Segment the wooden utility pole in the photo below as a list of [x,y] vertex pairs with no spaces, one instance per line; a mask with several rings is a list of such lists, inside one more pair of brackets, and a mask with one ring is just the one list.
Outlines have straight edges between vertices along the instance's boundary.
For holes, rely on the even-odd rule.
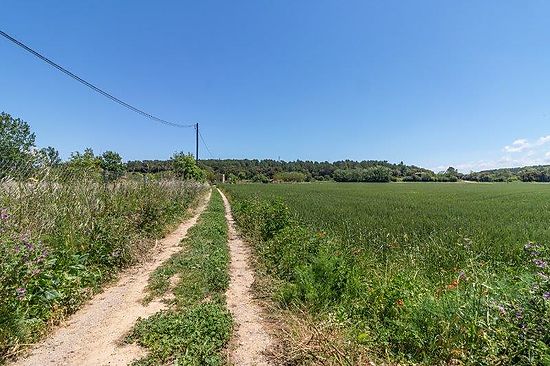
[[198,163],[199,157],[199,124],[197,123],[195,124],[196,134],[196,160]]

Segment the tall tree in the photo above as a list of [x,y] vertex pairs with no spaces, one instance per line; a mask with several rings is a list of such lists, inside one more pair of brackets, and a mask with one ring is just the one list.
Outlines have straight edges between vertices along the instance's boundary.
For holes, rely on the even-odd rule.
[[54,147],[48,146],[48,147],[40,149],[40,159],[43,165],[47,166],[48,167],[52,167],[59,166],[61,163],[61,159],[58,151]]
[[30,127],[28,123],[18,118],[14,118],[9,114],[2,112],[0,115],[0,178],[9,175],[24,175],[31,170],[34,159],[33,151],[35,147],[35,134],[31,132]]
[[105,178],[110,181],[115,180],[122,176],[124,172],[125,168],[123,163],[122,158],[118,153],[111,151],[106,151],[99,157],[100,165],[103,170]]
[[205,172],[196,164],[194,157],[190,154],[185,154],[182,152],[178,152],[173,155],[172,160],[172,164],[174,173],[178,176],[185,179],[204,180],[205,176]]

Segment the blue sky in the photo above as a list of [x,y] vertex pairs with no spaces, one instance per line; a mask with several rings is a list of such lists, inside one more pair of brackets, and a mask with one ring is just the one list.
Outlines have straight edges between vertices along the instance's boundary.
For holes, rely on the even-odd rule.
[[[215,158],[268,158],[290,160],[378,159],[415,164],[438,170],[452,164],[465,171],[504,166],[550,162],[550,1],[336,1],[313,0],[185,1],[30,1],[2,0],[2,29],[55,61],[120,98],[162,118],[182,123],[199,122],[204,136]],[[39,146],[54,145],[64,154],[90,146],[97,152],[116,150],[127,159],[168,158],[175,150],[194,151],[193,130],[172,129],[143,118],[87,89],[8,42],[0,38],[0,109],[29,122],[37,133]]]

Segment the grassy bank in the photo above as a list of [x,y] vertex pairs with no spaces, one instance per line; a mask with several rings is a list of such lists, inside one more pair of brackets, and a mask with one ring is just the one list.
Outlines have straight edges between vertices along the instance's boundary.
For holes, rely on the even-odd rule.
[[155,239],[159,238],[185,215],[188,208],[206,188],[201,184],[179,181],[150,181],[146,183],[127,181],[107,184],[84,175],[70,181],[10,182],[2,182],[0,186],[0,285],[0,361],[21,351],[21,345],[32,343],[42,336],[48,327],[78,309],[80,305],[121,269],[133,263],[146,252]]
[[[304,311],[318,329],[329,329],[345,339],[343,349],[334,352],[333,363],[356,363],[360,356],[367,353],[372,360],[408,364],[550,364],[550,286],[548,262],[550,258],[550,210],[550,187],[543,185],[517,184],[470,185],[403,184],[387,185],[365,184],[319,184],[315,185],[244,185],[227,186],[238,225],[254,244],[262,272],[272,279],[270,293],[281,309],[295,314]],[[292,360],[297,363],[319,362],[309,351]]]
[[227,244],[227,223],[225,219],[223,202],[218,192],[214,189],[209,205],[195,226],[191,228],[182,243],[184,248],[154,272],[150,279],[148,300],[163,296],[171,290],[175,296],[170,301],[170,308],[138,322],[128,339],[129,343],[135,341],[150,351],[147,357],[136,362],[137,365],[153,365],[169,363],[188,365],[222,365],[225,361],[223,350],[230,338],[232,326],[231,317],[225,306],[225,292],[229,283],[228,265],[229,259]]

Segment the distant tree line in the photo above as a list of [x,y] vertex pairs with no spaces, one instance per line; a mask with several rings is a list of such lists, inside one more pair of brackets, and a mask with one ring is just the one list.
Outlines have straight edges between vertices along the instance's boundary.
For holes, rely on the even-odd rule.
[[[333,162],[297,161],[260,160],[254,159],[225,159],[221,160],[201,160],[198,165],[205,170],[208,180],[220,180],[223,173],[228,182],[248,181],[253,182],[295,182],[324,181],[331,180],[341,182],[389,182],[393,181],[414,182],[455,182],[461,180],[480,182],[511,182],[515,181],[530,182],[550,182],[550,165],[534,166],[514,168],[489,170],[464,174],[451,167],[444,171],[436,173],[430,170],[413,165],[407,165],[402,162],[396,164],[385,161],[370,160],[360,161],[345,160]],[[128,172],[155,173],[172,171],[173,166],[170,160],[145,160],[143,161],[130,161],[126,164]]]
[[488,170],[477,172],[473,172],[460,176],[464,180],[482,182],[511,182],[515,181],[530,182],[550,182],[550,165],[539,165],[537,166],[532,166],[516,168],[509,168]]
[[459,180],[482,182],[550,182],[550,165],[545,165],[516,168],[488,170],[463,174],[451,166],[445,171],[437,173],[414,165],[407,165],[402,162],[397,164],[386,161],[372,160],[357,161],[347,160],[332,162],[300,161],[289,161],[246,159],[201,160],[197,166],[192,154],[176,153],[168,160],[148,160],[123,162],[122,158],[117,152],[107,151],[97,157],[91,149],[73,153],[67,161],[63,161],[54,147],[36,148],[35,136],[27,122],[3,112],[0,115],[0,179],[10,176],[21,179],[35,177],[46,169],[53,170],[63,170],[67,172],[89,172],[109,181],[115,180],[129,173],[180,177],[184,179],[219,181],[224,174],[228,182],[248,181],[253,182],[299,182],[331,180],[341,182],[388,182],[392,181],[415,182],[455,182]]
[[[299,160],[290,162],[267,159],[263,160],[251,159],[226,159],[222,160],[202,160],[199,164],[207,173],[210,180],[220,180],[224,174],[227,182],[245,181],[266,183],[271,182],[295,182],[324,181],[331,180],[341,182],[379,182],[402,181],[435,182],[458,181],[458,172],[453,168],[449,168],[446,172],[436,173],[430,170],[412,165],[407,165],[402,162],[396,164],[385,161],[371,160],[359,161],[347,160],[332,162],[303,161]],[[131,161],[127,164],[129,170],[141,173],[167,171],[172,169],[167,161],[149,160],[143,161]]]

